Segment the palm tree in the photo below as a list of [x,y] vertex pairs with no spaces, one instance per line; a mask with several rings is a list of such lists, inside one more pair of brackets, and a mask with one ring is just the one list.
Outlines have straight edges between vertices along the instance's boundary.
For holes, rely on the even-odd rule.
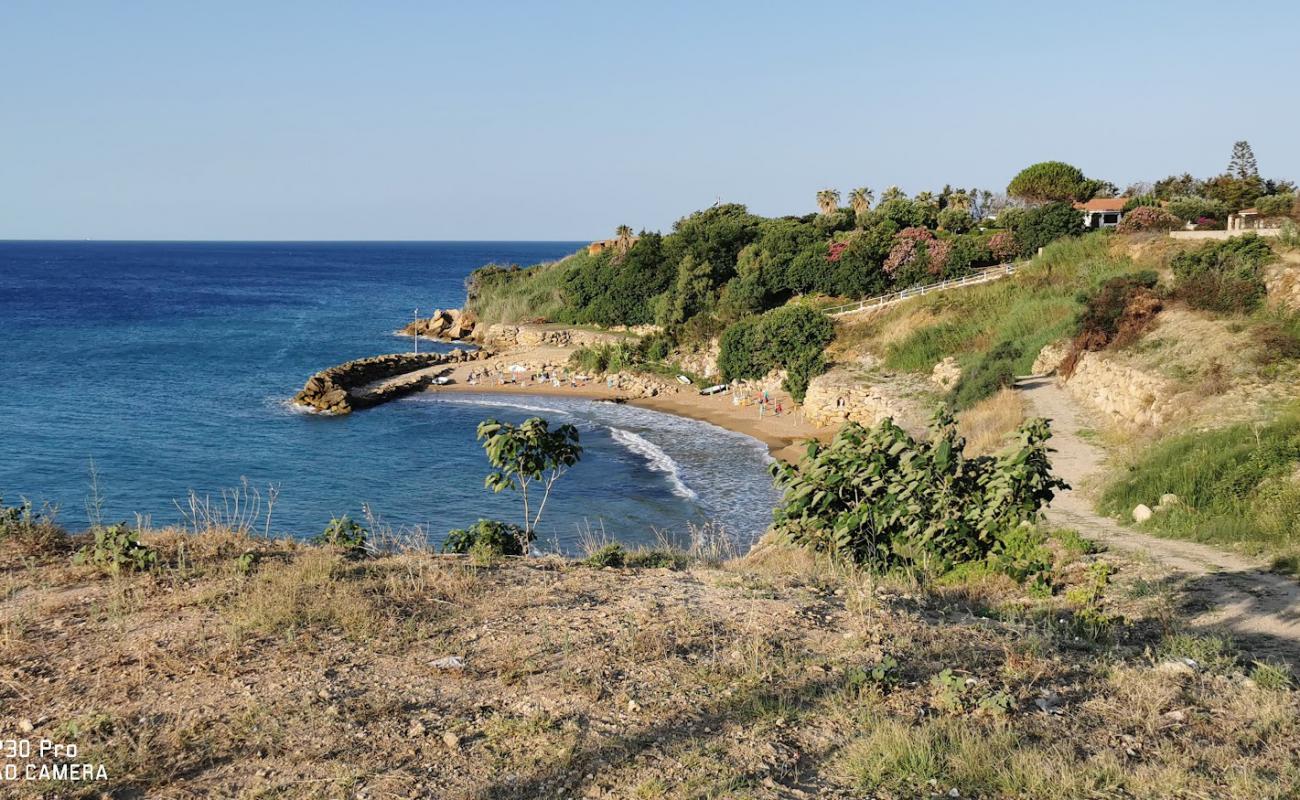
[[634,243],[633,233],[631,227],[626,225],[619,225],[616,230],[616,235],[615,248],[621,254],[625,253],[631,248]]
[[834,189],[825,189],[817,192],[817,202],[819,209],[822,214],[831,214],[839,207],[840,197],[839,191]]
[[922,191],[915,196],[915,200],[919,203],[936,206],[939,205],[938,200],[932,191]]
[[861,187],[855,189],[850,193],[849,200],[850,205],[857,215],[861,215],[865,213],[869,210],[874,198],[874,192],[868,187]]
[[901,188],[896,185],[891,185],[885,189],[880,198],[881,203],[899,199],[905,199],[906,195]]

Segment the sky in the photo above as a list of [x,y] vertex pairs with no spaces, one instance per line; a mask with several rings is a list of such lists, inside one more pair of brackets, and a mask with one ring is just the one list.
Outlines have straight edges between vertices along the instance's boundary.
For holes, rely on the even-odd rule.
[[1099,4],[1024,2],[612,2],[148,2],[4,0],[0,4],[0,238],[317,240],[584,239],[609,237],[618,224],[666,231],[678,217],[721,199],[772,215],[813,211],[818,189],[898,185],[911,192],[952,184],[1002,190],[1015,171],[1035,161],[1058,158],[1119,185],[1189,171],[1202,178],[1225,169],[1235,140],[1250,140],[1264,177],[1300,178],[1300,98],[1292,83],[1300,70],[1300,2],[1269,0],[1238,6],[1204,2]]

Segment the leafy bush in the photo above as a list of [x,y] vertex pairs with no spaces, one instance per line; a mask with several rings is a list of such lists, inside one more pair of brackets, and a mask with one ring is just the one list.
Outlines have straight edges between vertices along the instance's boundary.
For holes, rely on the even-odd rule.
[[939,212],[937,221],[940,228],[949,232],[959,234],[969,232],[974,226],[974,220],[969,212],[965,208],[949,207]]
[[154,549],[142,544],[138,540],[138,533],[122,523],[95,529],[93,541],[78,551],[74,557],[74,563],[95,565],[112,574],[117,574],[123,570],[134,571],[147,571],[157,563],[157,554]]
[[627,553],[623,546],[617,543],[608,543],[597,550],[585,559],[583,563],[589,566],[602,567],[624,567]]
[[990,254],[997,262],[1008,262],[1015,258],[1023,249],[1011,231],[1001,231],[988,238],[988,246]]
[[1226,219],[1231,210],[1223,203],[1196,196],[1184,195],[1171,198],[1165,206],[1164,209],[1185,222],[1198,222],[1203,219],[1222,221]]
[[1068,202],[1053,202],[1027,210],[1022,214],[1013,217],[1011,224],[1016,240],[1021,244],[1021,254],[1027,257],[1034,255],[1039,249],[1060,238],[1078,236],[1085,232],[1081,214]]
[[725,380],[761,378],[774,369],[784,369],[788,372],[784,386],[798,402],[802,402],[809,381],[825,369],[823,351],[833,338],[833,324],[824,314],[802,305],[789,305],[758,316],[744,319],[727,328],[721,338],[718,365]]
[[943,569],[984,558],[993,550],[1003,532],[1021,522],[1035,519],[1063,482],[1051,475],[1046,441],[1050,433],[1047,420],[1033,419],[1020,428],[1018,443],[997,456],[963,457],[963,444],[950,415],[940,415],[928,441],[917,441],[888,419],[870,430],[851,422],[842,427],[828,446],[813,442],[798,466],[783,462],[773,465],[773,474],[785,493],[774,515],[776,530],[798,544],[877,569],[926,564]]
[[1183,222],[1177,216],[1159,208],[1148,206],[1141,206],[1125,214],[1116,229],[1120,233],[1133,233],[1153,231],[1172,231],[1183,227]]
[[1255,208],[1260,214],[1267,217],[1283,216],[1291,214],[1296,204],[1296,195],[1288,192],[1260,197],[1255,201]]
[[641,356],[637,349],[624,343],[615,344],[605,343],[590,347],[580,347],[570,354],[569,364],[588,373],[598,375],[608,373],[617,373],[637,366],[641,361]]
[[1180,253],[1171,260],[1171,267],[1178,281],[1178,296],[1193,307],[1224,313],[1249,311],[1258,306],[1267,291],[1262,276],[1262,268],[1276,258],[1267,242],[1252,233],[1220,241],[1209,242],[1197,248]]
[[522,543],[524,539],[524,532],[518,526],[487,519],[480,519],[466,529],[454,529],[450,531],[442,546],[442,551],[448,553],[468,554],[474,551],[485,551],[498,555],[523,556]]
[[360,550],[365,547],[369,532],[360,524],[354,521],[348,515],[337,518],[332,518],[323,531],[312,539],[312,543],[340,547],[352,550]]
[[980,356],[973,366],[963,371],[961,378],[952,391],[952,402],[957,409],[968,409],[980,401],[997,393],[1000,389],[1013,385],[1016,375],[1017,363],[1024,355],[1023,349],[1019,343],[1011,341],[1002,341]]
[[1163,300],[1155,288],[1158,282],[1157,273],[1148,270],[1119,276],[1107,280],[1096,290],[1090,293],[1081,293],[1078,299],[1084,305],[1076,319],[1076,332],[1071,343],[1070,351],[1061,366],[1061,373],[1067,377],[1071,375],[1079,357],[1084,352],[1101,350],[1113,344],[1123,346],[1132,343],[1146,330],[1163,307]]

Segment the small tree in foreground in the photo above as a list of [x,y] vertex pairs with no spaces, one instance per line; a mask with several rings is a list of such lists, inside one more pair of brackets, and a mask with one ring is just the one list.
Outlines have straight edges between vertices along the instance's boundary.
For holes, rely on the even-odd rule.
[[[530,544],[535,538],[535,530],[555,482],[581,458],[582,449],[578,443],[578,431],[573,425],[565,424],[551,431],[547,420],[533,416],[517,426],[491,419],[484,420],[477,428],[477,438],[481,440],[489,461],[496,470],[485,477],[485,486],[496,492],[518,488],[522,494],[524,527],[518,532],[521,553],[528,554]],[[535,484],[541,484],[541,499],[534,512],[530,504],[530,489]]]
[[964,457],[964,441],[957,433],[951,414],[940,414],[928,440],[918,441],[888,419],[869,429],[851,422],[842,427],[828,446],[813,442],[798,466],[779,461],[772,472],[785,494],[774,515],[775,528],[795,543],[876,569],[927,564],[943,571],[990,556],[1011,528],[1037,519],[1043,507],[1065,483],[1051,474],[1047,443],[1050,433],[1047,420],[1033,419],[1022,425],[1015,443],[995,456]]

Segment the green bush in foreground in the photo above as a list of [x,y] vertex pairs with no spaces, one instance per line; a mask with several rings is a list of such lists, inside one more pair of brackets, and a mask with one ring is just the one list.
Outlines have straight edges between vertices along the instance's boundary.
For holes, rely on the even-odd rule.
[[116,574],[122,571],[147,571],[157,564],[157,555],[156,551],[138,541],[138,533],[122,523],[98,528],[94,534],[94,540],[76,553],[73,559],[74,563],[95,565],[112,574]]
[[918,441],[888,419],[870,430],[855,423],[845,424],[828,446],[813,442],[798,466],[782,462],[773,465],[773,474],[785,493],[774,515],[776,529],[795,543],[877,569],[924,564],[945,571],[957,565],[987,558],[1007,531],[1022,522],[1035,520],[1043,507],[1065,483],[1051,475],[1046,442],[1050,434],[1047,420],[1033,419],[1020,428],[1018,443],[997,456],[964,457],[963,444],[950,415],[939,416],[928,440]]
[[454,529],[450,531],[442,546],[442,552],[449,553],[468,554],[472,552],[488,552],[495,555],[523,555],[522,543],[526,538],[522,528],[495,520],[480,519],[466,529]]
[[332,518],[322,532],[313,538],[313,543],[341,547],[353,550],[360,550],[365,547],[369,533],[363,526],[345,515],[338,518]]

